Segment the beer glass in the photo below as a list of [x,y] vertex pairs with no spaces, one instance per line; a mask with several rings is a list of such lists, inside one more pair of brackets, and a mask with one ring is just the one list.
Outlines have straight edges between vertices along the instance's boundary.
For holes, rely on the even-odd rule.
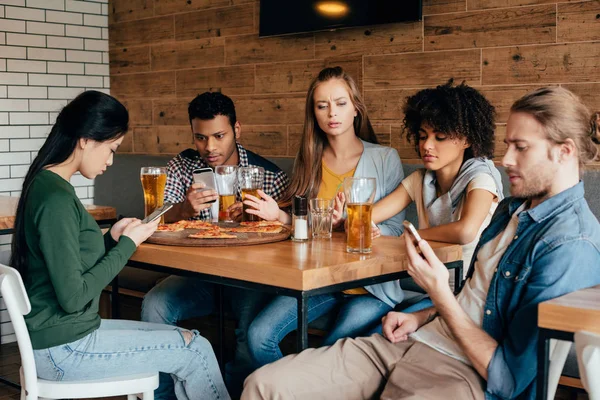
[[373,203],[376,191],[376,178],[350,177],[344,179],[344,191],[346,199],[347,219],[347,252],[366,253],[370,253],[372,244],[371,231],[371,219]]
[[[165,188],[167,177],[167,171],[166,167],[141,167],[141,180],[144,196],[145,217],[152,213],[155,209],[163,205]],[[164,223],[164,217],[162,215],[160,223]]]
[[233,165],[222,165],[215,167],[215,176],[219,198],[219,216],[218,218],[219,222],[232,222],[233,220],[228,210],[230,206],[236,202],[237,184],[237,173],[238,167]]
[[[238,170],[238,183],[241,190],[242,200],[243,202],[247,195],[252,195],[260,199],[260,197],[257,192],[258,188],[262,190],[264,182],[264,168],[260,167],[240,167]],[[247,208],[252,208],[243,203],[243,208],[242,221],[258,221],[262,219],[257,216],[247,213]]]
[[318,239],[320,238],[327,239],[332,237],[332,219],[334,203],[333,199],[314,198],[309,200],[310,212],[310,220],[313,239]]

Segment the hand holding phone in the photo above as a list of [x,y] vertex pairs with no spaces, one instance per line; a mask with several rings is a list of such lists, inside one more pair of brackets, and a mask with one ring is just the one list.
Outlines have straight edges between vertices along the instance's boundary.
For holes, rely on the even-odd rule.
[[[217,191],[217,186],[215,177],[214,172],[211,168],[200,168],[193,171],[194,184],[202,184],[205,186],[199,191],[203,191],[212,190]],[[217,200],[215,199],[211,200],[205,203],[213,203]]]
[[419,252],[420,252],[419,243],[422,239],[419,234],[417,230],[412,223],[406,220],[402,222],[405,228],[405,232],[411,239],[413,243]]
[[151,222],[159,218],[173,207],[173,204],[169,202],[166,202],[163,206],[158,208],[152,213],[142,220],[142,223],[146,224],[147,223]]

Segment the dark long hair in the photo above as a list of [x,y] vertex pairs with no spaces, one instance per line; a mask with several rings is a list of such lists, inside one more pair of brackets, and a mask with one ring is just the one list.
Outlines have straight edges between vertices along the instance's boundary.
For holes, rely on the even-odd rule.
[[128,111],[120,102],[111,96],[98,91],[87,91],[80,94],[63,108],[59,114],[46,140],[31,165],[24,180],[21,194],[17,208],[12,245],[11,266],[19,271],[25,280],[27,276],[27,255],[28,251],[25,234],[25,207],[32,182],[40,171],[46,167],[60,164],[67,160],[73,154],[80,138],[101,142],[118,139],[127,132],[129,118]]

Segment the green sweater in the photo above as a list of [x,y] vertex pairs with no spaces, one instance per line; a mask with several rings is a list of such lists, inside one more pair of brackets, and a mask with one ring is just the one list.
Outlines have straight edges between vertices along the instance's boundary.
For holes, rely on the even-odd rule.
[[31,304],[32,310],[25,318],[34,349],[43,349],[72,342],[84,337],[98,328],[101,320],[98,314],[99,298],[102,290],[119,273],[136,249],[134,242],[128,237],[122,236],[117,244],[108,232],[103,236],[96,222],[77,197],[71,184],[53,172],[43,170],[33,179],[25,206],[24,226],[27,246],[28,273],[25,284]]

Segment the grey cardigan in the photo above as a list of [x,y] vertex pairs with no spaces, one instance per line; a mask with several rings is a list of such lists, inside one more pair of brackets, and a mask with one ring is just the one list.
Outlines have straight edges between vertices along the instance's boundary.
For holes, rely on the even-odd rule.
[[[388,195],[399,186],[404,177],[403,169],[400,158],[396,150],[392,148],[362,141],[364,149],[355,171],[354,176],[359,177],[372,177],[376,178],[376,184],[377,188],[375,198],[376,202]],[[398,280],[388,282],[364,287],[367,291],[380,300],[393,307],[404,299],[404,294],[401,288]],[[378,224],[382,235],[395,236],[401,235],[403,231],[402,223],[405,217],[405,212],[404,210],[391,218]]]

